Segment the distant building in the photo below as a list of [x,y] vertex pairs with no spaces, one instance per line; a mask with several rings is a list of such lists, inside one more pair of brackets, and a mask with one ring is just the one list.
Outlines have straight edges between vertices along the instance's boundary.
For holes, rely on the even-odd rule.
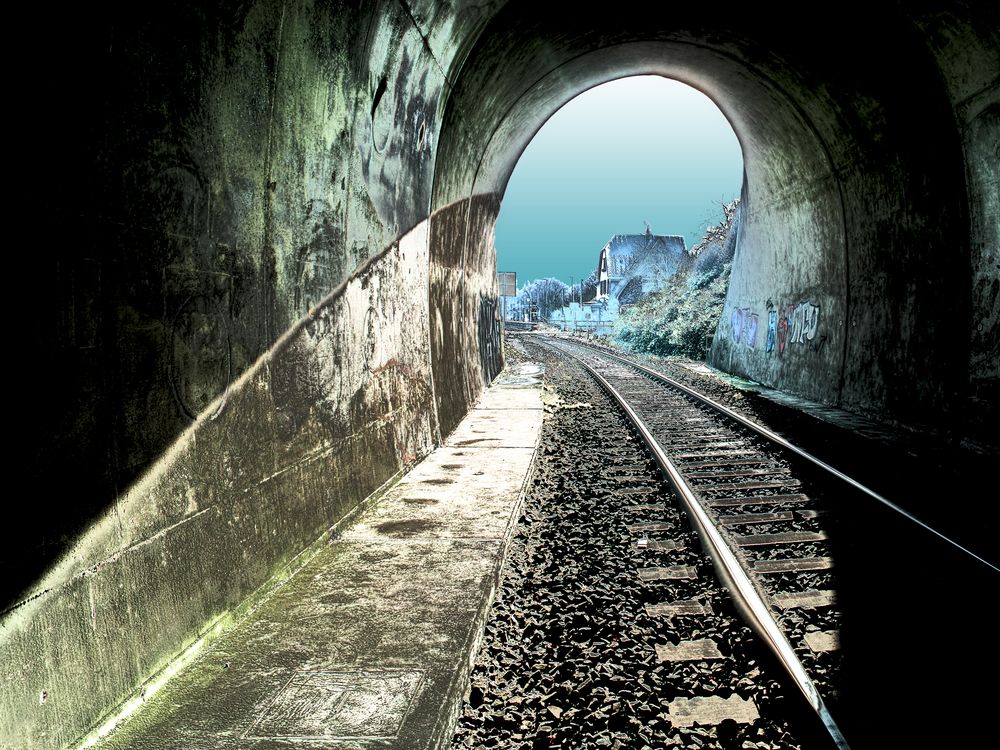
[[607,306],[604,302],[596,301],[583,302],[585,303],[572,302],[568,305],[552,312],[548,320],[550,324],[558,326],[563,330],[586,331],[599,335],[608,335],[611,331],[611,325],[614,321],[614,317],[609,315]]
[[675,235],[653,235],[648,225],[644,234],[615,234],[600,252],[596,274],[598,282],[594,298],[580,303],[575,302],[552,313],[548,321],[567,330],[585,330],[601,335],[609,334],[622,306],[632,304],[661,285],[665,279],[673,275],[686,251],[684,237]]
[[595,300],[608,302],[616,311],[622,305],[631,304],[660,285],[664,279],[674,274],[686,249],[683,237],[674,235],[653,235],[648,225],[645,233],[634,235],[614,235],[601,251],[598,262],[597,274],[598,284]]

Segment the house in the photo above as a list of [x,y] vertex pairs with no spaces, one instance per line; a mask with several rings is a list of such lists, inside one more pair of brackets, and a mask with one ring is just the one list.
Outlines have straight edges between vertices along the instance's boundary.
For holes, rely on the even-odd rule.
[[676,235],[653,235],[648,223],[644,234],[618,234],[613,236],[600,252],[596,273],[598,284],[593,298],[583,302],[576,302],[553,312],[548,321],[566,330],[585,330],[601,335],[608,335],[622,306],[634,303],[641,297],[659,287],[667,278],[675,273],[686,251],[684,237]]
[[674,235],[653,235],[648,223],[644,234],[614,235],[601,251],[598,262],[597,272],[598,286],[594,301],[607,301],[609,309],[617,313],[620,306],[634,303],[641,297],[659,287],[665,279],[675,273],[686,249],[683,236]]

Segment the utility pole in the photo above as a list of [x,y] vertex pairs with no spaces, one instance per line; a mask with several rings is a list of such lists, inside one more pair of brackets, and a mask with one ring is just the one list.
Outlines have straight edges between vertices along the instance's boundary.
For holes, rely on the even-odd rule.
[[[569,305],[572,309],[573,305],[573,280],[577,277],[573,276],[569,276]],[[573,310],[573,330],[576,331],[576,310]]]

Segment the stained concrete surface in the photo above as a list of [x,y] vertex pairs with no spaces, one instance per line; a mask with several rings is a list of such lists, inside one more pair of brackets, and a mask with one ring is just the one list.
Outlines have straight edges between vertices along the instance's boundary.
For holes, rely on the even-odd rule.
[[[539,378],[516,373],[500,378],[457,429],[449,444],[437,449],[331,542],[247,619],[233,628],[97,746],[104,749],[164,750],[171,749],[321,747],[433,748],[448,744],[485,614],[491,601],[537,443],[542,416]],[[462,435],[473,431],[484,440],[464,446]]]
[[[878,418],[994,443],[998,386],[997,109],[1000,93],[1000,19],[993,5],[952,0],[932,4],[850,3],[827,9],[813,33],[788,35],[774,13],[740,2],[658,7],[636,1],[574,10],[517,0],[460,3],[429,0],[254,0],[65,8],[39,19],[45,47],[13,81],[31,121],[15,151],[15,215],[40,250],[11,253],[10,357],[20,375],[14,399],[17,480],[45,492],[43,501],[23,504],[0,542],[0,743],[63,748],[297,555],[325,528],[451,433],[500,366],[492,228],[508,178],[524,146],[552,111],[593,84],[631,74],[663,74],[691,83],[714,99],[733,124],[744,150],[746,215],[713,361],[761,382]],[[316,471],[332,457],[342,462],[337,472]]]
[[[300,553],[365,499],[430,451],[438,438],[426,334],[428,298],[424,292],[428,270],[427,223],[423,223],[351,277],[250,368],[103,517],[77,538],[72,551],[33,585],[37,595],[0,617],[0,747],[53,748],[70,746],[112,708],[119,705],[254,592],[293,568]],[[408,291],[400,298],[388,293],[391,288]],[[50,697],[43,706],[37,697],[44,692]],[[58,494],[58,482],[46,490]]]

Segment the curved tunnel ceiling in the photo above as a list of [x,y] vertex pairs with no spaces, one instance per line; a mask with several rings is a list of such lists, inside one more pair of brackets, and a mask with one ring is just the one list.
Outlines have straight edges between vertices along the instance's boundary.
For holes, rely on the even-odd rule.
[[[706,94],[721,110],[736,134],[747,162],[749,183],[771,193],[782,189],[782,177],[809,174],[813,179],[832,176],[832,165],[824,144],[793,102],[769,80],[757,76],[740,61],[705,47],[675,42],[630,42],[585,52],[543,73],[501,111],[490,132],[485,132],[479,159],[469,164],[474,173],[461,182],[473,194],[487,192],[502,193],[521,153],[549,117],[566,103],[590,88],[624,77],[652,74],[678,80]],[[436,199],[460,198],[440,192]],[[445,140],[442,149],[455,143]]]
[[[936,383],[932,395],[920,390],[913,352],[936,347],[943,361],[967,359],[967,341],[943,337],[942,305],[968,317],[966,205],[961,147],[948,88],[924,35],[901,7],[868,8],[864,14],[833,8],[794,34],[787,23],[775,26],[754,8],[693,6],[651,9],[623,3],[566,13],[517,1],[506,4],[485,28],[454,81],[444,112],[437,156],[431,209],[438,210],[477,195],[500,198],[520,154],[547,118],[578,93],[610,80],[636,74],[657,74],[683,81],[708,95],[730,121],[743,149],[745,172],[741,249],[760,260],[761,268],[734,280],[728,302],[767,317],[775,306],[806,300],[823,313],[824,331],[814,364],[793,373],[773,362],[751,362],[743,350],[717,354],[725,369],[823,401],[875,412],[900,412],[917,398],[945,411],[963,387],[944,366],[924,379]],[[885,370],[904,375],[902,387],[886,381]]]
[[[751,11],[728,8],[723,19],[713,9],[671,8],[665,11],[624,12],[621,4],[599,10],[575,9],[571,17],[559,12],[525,8],[525,3],[511,2],[488,25],[461,70],[449,100],[441,133],[433,208],[475,193],[502,192],[520,153],[547,118],[570,99],[596,85],[628,75],[656,74],[686,82],[712,98],[731,122],[743,148],[751,187],[774,194],[796,179],[822,179],[845,165],[858,149],[901,135],[883,130],[901,119],[878,110],[891,104],[905,120],[907,81],[932,79],[931,60],[906,18],[892,14],[880,19],[868,14],[863,25],[844,12],[824,18],[824,34],[788,35]],[[924,89],[918,99],[922,120],[945,116],[947,104],[943,89]]]

